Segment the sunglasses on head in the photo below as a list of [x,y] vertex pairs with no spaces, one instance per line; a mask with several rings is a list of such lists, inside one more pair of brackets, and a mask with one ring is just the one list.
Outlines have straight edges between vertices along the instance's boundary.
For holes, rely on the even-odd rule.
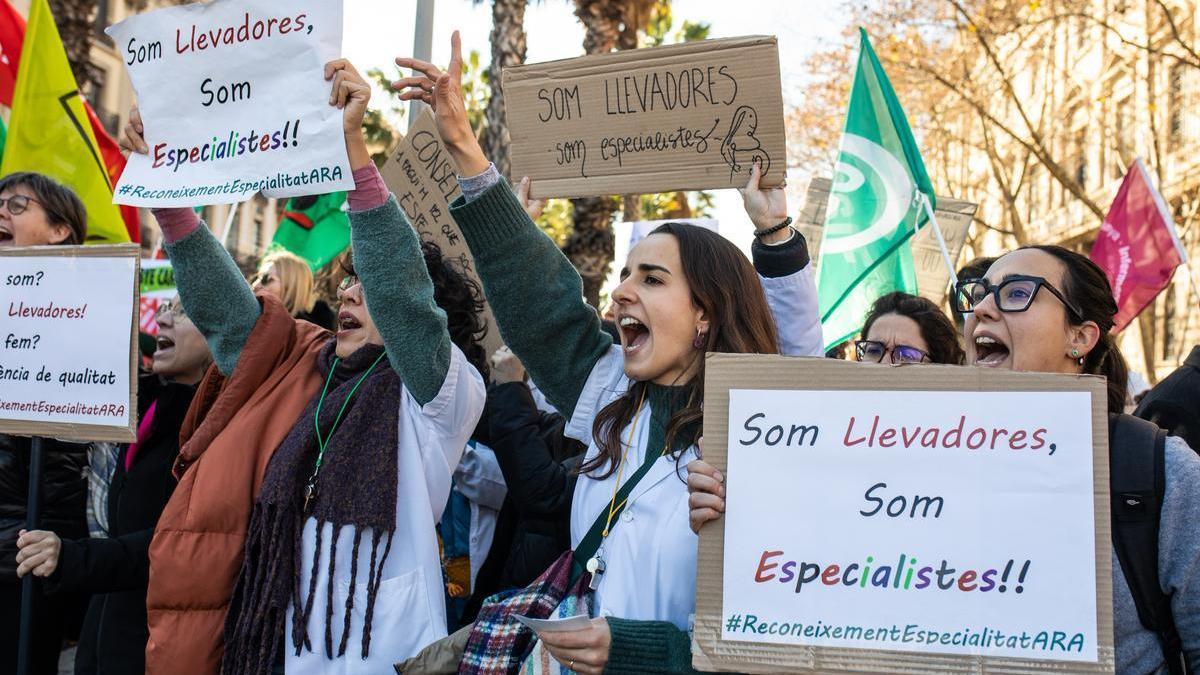
[[976,307],[989,296],[993,297],[997,307],[1001,312],[1010,313],[1023,312],[1029,309],[1039,291],[1044,288],[1057,298],[1071,314],[1073,318],[1079,321],[1083,320],[1082,313],[1065,298],[1064,294],[1042,277],[1025,275],[1008,275],[999,283],[994,285],[986,279],[968,279],[957,282],[954,302],[956,311],[962,314],[973,313]]
[[890,360],[891,364],[922,363],[931,360],[930,356],[923,350],[907,345],[896,345],[890,348],[884,342],[868,340],[859,340],[855,342],[856,357],[859,362],[882,363],[886,355],[890,354]]

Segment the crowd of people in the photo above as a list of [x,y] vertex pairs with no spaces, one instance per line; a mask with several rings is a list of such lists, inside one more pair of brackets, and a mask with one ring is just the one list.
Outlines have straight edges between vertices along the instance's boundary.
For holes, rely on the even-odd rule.
[[[308,263],[287,253],[267,256],[249,284],[220,243],[190,208],[159,208],[154,213],[175,272],[178,297],[160,307],[153,366],[139,378],[137,441],[119,446],[51,441],[41,529],[24,530],[29,439],[0,435],[0,657],[6,670],[15,662],[21,577],[36,576],[34,673],[54,673],[64,638],[77,635],[76,673],[250,673],[507,672],[548,655],[574,673],[693,672],[689,628],[695,605],[698,531],[724,512],[724,476],[702,456],[705,354],[714,352],[818,357],[824,355],[812,264],[804,238],[790,226],[783,189],[762,187],[757,165],[741,195],[755,234],[751,260],[718,234],[685,223],[663,224],[630,251],[613,294],[610,323],[583,301],[580,275],[529,216],[535,205],[515,194],[478,145],[464,108],[458,34],[448,69],[407,57],[396,62],[414,73],[394,83],[403,98],[427,103],[458,169],[462,196],[450,208],[475,258],[480,286],[415,233],[372,162],[361,128],[371,89],[350,62],[327,64],[331,104],[340,109],[355,187],[348,195],[352,246],[333,309],[316,297]],[[1076,251],[1031,245],[963,270],[949,314],[925,298],[894,292],[875,301],[851,356],[864,363],[965,365],[1020,371],[1103,375],[1114,425],[1127,425],[1127,367],[1111,333],[1116,307],[1105,273]],[[1197,398],[1200,346],[1183,367],[1144,399],[1138,413],[1171,433],[1164,445],[1165,485],[1154,573],[1173,619],[1173,632],[1147,625],[1122,559],[1114,552],[1113,603],[1117,672],[1150,673],[1200,666],[1200,474]],[[86,230],[85,210],[69,189],[34,173],[0,179],[0,245],[79,244]],[[561,615],[588,612],[589,628],[535,635],[511,617],[547,605]],[[142,120],[134,108],[121,143],[129,152],[147,152]],[[483,349],[485,296],[506,346],[492,355]]]

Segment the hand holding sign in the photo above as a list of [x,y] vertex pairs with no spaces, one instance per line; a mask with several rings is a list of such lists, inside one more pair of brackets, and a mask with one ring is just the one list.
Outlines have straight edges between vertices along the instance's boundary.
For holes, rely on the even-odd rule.
[[392,83],[392,88],[399,91],[401,101],[421,100],[431,107],[434,113],[438,132],[464,176],[474,176],[483,173],[487,169],[489,162],[480,147],[468,120],[462,89],[462,65],[461,40],[459,32],[455,31],[451,38],[452,55],[448,69],[444,72],[433,64],[410,57],[399,57],[394,60],[399,67],[412,69],[421,74],[401,79]]
[[[776,226],[787,218],[786,191],[781,187],[761,188],[761,183],[763,168],[761,163],[755,160],[751,169],[749,180],[745,188],[739,189],[746,212],[756,229],[762,230]],[[790,232],[785,228],[764,238],[764,243],[773,243],[774,239],[782,240],[790,236]]]
[[343,128],[351,170],[357,170],[371,161],[362,130],[362,126],[370,96],[370,87],[351,63],[345,59],[337,59],[325,65],[325,79],[332,82],[329,100],[329,105],[343,110]]

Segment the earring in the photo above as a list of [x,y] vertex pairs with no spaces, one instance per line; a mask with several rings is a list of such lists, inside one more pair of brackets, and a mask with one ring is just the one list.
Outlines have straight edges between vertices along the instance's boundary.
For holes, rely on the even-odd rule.
[[1072,349],[1071,356],[1077,360],[1077,364],[1081,366],[1084,364],[1084,358],[1080,354],[1079,349]]
[[693,344],[693,348],[698,350],[704,348],[704,343],[705,333],[701,332],[701,330],[697,328],[697,332],[692,344]]

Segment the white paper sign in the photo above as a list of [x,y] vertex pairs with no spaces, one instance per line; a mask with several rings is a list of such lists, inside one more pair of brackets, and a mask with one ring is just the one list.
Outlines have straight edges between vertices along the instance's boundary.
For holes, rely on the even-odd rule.
[[1090,397],[1084,392],[760,391],[730,390],[722,640],[1070,661],[1097,661],[1097,631],[1094,493]]
[[539,619],[513,614],[514,618],[536,632],[558,632],[583,630],[591,627],[591,619],[586,615],[577,615],[565,618]]
[[353,188],[342,128],[342,111],[329,105],[330,82],[324,79],[324,64],[340,56],[342,37],[342,0],[295,0],[285,3],[266,0],[216,0],[210,3],[169,8],[138,15],[106,29],[131,77],[145,129],[149,155],[133,154],[114,192],[114,202],[142,206],[194,206],[243,201],[259,191],[269,197],[288,197]]
[[4,315],[0,328],[0,428],[9,421],[130,428],[136,411],[131,404],[130,354],[137,268],[137,258],[65,257],[0,257],[0,309]]

